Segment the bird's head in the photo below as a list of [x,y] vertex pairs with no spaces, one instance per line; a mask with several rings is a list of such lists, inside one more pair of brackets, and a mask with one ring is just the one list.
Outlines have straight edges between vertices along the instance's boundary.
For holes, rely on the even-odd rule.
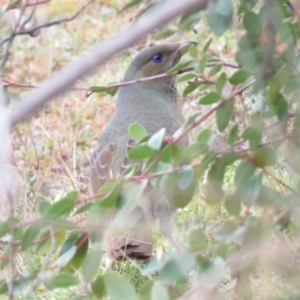
[[178,63],[182,55],[187,51],[189,46],[193,44],[196,45],[196,42],[187,40],[172,44],[159,45],[151,47],[138,54],[131,63],[126,72],[124,79],[124,81],[130,81],[146,77],[154,76],[156,75],[165,73],[171,68]]
[[[186,40],[177,43],[153,46],[143,51],[135,57],[129,66],[125,74],[124,81],[133,81],[142,78],[150,77],[166,73],[171,68],[178,63],[183,54],[187,51],[189,46],[197,43],[192,41]],[[171,77],[159,78],[149,81],[139,82],[139,83],[121,87],[117,103],[117,111],[131,110],[133,105],[136,109],[138,105],[143,107],[146,105],[155,105],[152,107],[158,107],[166,99],[172,101],[169,103],[177,103],[177,99],[176,76],[169,76]],[[160,104],[155,100],[159,100]]]

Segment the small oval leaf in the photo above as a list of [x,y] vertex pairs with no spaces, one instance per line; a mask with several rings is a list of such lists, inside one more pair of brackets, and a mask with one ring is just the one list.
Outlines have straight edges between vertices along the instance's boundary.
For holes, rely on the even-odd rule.
[[154,149],[147,145],[138,145],[128,151],[128,158],[134,160],[147,158],[155,154],[156,152]]
[[147,132],[145,128],[141,124],[137,123],[131,123],[128,129],[129,135],[136,141],[141,141],[146,135],[147,137]]
[[199,101],[199,104],[205,105],[209,105],[217,102],[220,100],[220,95],[218,93],[214,92],[211,92],[207,94]]

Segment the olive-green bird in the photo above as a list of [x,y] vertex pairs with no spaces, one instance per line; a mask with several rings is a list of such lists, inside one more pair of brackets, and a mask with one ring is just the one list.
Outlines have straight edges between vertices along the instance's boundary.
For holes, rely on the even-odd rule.
[[[126,154],[132,142],[127,130],[131,123],[136,122],[144,126],[150,135],[165,127],[167,136],[173,135],[175,131],[183,125],[184,120],[177,102],[176,77],[159,78],[154,80],[121,87],[116,106],[115,113],[100,136],[92,157],[89,178],[89,186],[91,195],[96,195],[100,187],[109,179],[118,177],[130,163]],[[159,199],[155,205],[151,204],[144,199],[138,200],[138,205],[130,215],[125,217],[117,227],[124,230],[122,234],[116,233],[108,238],[108,257],[119,260],[128,258],[147,259],[152,256],[152,220],[156,218],[160,219],[160,226],[164,235],[171,235],[164,228],[164,224],[167,224],[174,210],[171,204],[165,199]],[[125,74],[124,82],[136,80],[140,78],[153,76],[165,73],[177,63],[191,44],[197,44],[192,41],[183,41],[177,43],[153,46],[138,54],[131,63]],[[182,138],[177,146],[187,146],[187,138]]]

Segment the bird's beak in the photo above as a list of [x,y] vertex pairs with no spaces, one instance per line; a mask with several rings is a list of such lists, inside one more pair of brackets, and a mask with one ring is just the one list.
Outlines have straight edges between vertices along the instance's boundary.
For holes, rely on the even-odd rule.
[[181,56],[187,52],[190,45],[194,45],[197,46],[198,44],[197,42],[189,40],[184,40],[180,42],[179,43],[179,47],[176,52],[181,55]]

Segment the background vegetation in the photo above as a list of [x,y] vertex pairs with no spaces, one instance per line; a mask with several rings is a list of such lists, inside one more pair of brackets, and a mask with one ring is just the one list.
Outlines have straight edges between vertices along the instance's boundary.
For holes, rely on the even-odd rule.
[[[300,171],[299,148],[300,111],[299,100],[299,39],[300,9],[297,1],[274,0],[207,1],[207,5],[183,15],[143,38],[119,55],[110,59],[92,75],[79,81],[71,91],[56,98],[26,122],[19,124],[12,133],[9,159],[12,188],[1,196],[0,221],[0,299],[156,299],[300,299],[299,255],[300,251],[299,220]],[[117,33],[164,1],[127,0],[85,1],[52,0],[33,5],[34,1],[10,1],[3,3],[0,15],[0,84],[6,96],[1,98],[2,110],[18,104],[30,89],[39,89],[48,78],[87,52],[92,45]],[[143,128],[136,126],[129,133],[150,151],[144,152],[139,145],[130,153],[133,159],[143,159],[149,173],[136,177],[132,168],[121,180],[106,185],[97,199],[89,198],[87,187],[89,160],[99,134],[114,110],[116,95],[112,88],[101,88],[102,92],[85,96],[95,86],[107,87],[111,83],[120,82],[127,66],[137,53],[153,44],[174,42],[185,39],[196,40],[198,47],[191,47],[179,65],[170,72],[177,75],[182,108],[187,121],[182,130],[170,139],[159,133],[150,138],[144,136]],[[113,220],[106,217],[107,212],[116,208],[119,214],[124,211],[119,199],[130,199],[130,195],[143,193],[142,181],[151,183],[155,191],[167,196],[178,208],[174,217],[177,225],[176,236],[183,248],[180,252],[155,229],[155,252],[152,261],[144,263],[130,261],[114,263],[108,271],[105,238],[106,229]],[[189,134],[191,144],[184,149],[178,149],[173,143],[184,134]],[[39,28],[43,23],[50,26]]]

